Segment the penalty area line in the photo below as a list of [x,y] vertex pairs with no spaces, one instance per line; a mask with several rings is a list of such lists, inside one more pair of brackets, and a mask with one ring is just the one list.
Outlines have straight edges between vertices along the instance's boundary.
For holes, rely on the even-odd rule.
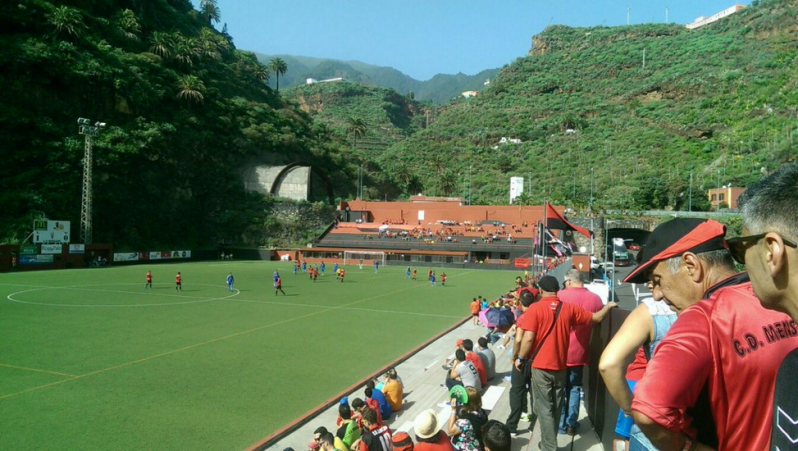
[[77,377],[76,375],[46,370],[39,369],[8,364],[0,363],[0,367],[2,367],[20,370],[56,375],[66,377],[73,378]]

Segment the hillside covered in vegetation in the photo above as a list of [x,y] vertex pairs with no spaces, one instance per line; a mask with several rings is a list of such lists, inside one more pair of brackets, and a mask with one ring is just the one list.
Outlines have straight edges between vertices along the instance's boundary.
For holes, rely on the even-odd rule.
[[[286,89],[281,78],[279,92],[267,84],[277,74],[251,54],[237,50],[230,35],[212,28],[220,19],[215,0],[203,0],[199,12],[186,0],[104,0],[95,2],[32,0],[0,3],[0,132],[5,140],[0,148],[0,242],[22,242],[36,218],[71,220],[75,232],[79,228],[84,146],[76,121],[82,117],[108,124],[94,139],[94,242],[111,242],[120,249],[274,243],[280,225],[278,200],[245,191],[241,173],[255,165],[312,163],[328,176],[339,199],[354,195],[359,166],[365,170],[365,199],[402,199],[414,194],[471,196],[471,203],[507,203],[510,176],[522,176],[534,182],[523,203],[548,201],[580,207],[592,206],[611,209],[686,209],[691,189],[695,209],[706,189],[721,185],[743,186],[781,164],[797,158],[793,141],[798,117],[798,24],[798,0],[764,0],[714,24],[692,31],[678,25],[655,24],[621,27],[573,28],[553,25],[534,38],[529,55],[503,68],[481,95],[434,108],[390,89],[347,83],[327,83]],[[301,235],[285,238],[301,243]]]
[[21,242],[30,232],[33,219],[43,217],[71,221],[76,236],[80,226],[84,136],[79,135],[77,119],[81,117],[108,124],[94,139],[93,216],[94,242],[113,242],[118,248],[149,249],[159,245],[178,246],[215,245],[219,243],[264,244],[270,223],[273,200],[244,190],[240,173],[249,166],[312,162],[326,170],[338,193],[352,192],[354,167],[341,159],[337,141],[326,139],[331,133],[266,85],[270,71],[251,54],[236,50],[231,37],[210,27],[221,19],[215,1],[203,0],[201,11],[194,10],[188,0],[105,0],[97,2],[32,0],[0,3],[0,133],[2,137],[0,178],[0,242]]
[[423,192],[430,195],[465,195],[470,189],[473,203],[506,203],[511,175],[532,178],[531,192],[523,201],[538,203],[545,200],[582,207],[589,205],[592,190],[594,207],[618,209],[674,208],[686,210],[691,186],[695,208],[706,189],[721,185],[746,186],[764,173],[796,157],[793,142],[798,122],[798,82],[796,60],[798,53],[798,1],[765,0],[713,24],[691,31],[680,25],[654,24],[620,27],[573,28],[553,25],[534,38],[529,55],[505,67],[486,90],[476,98],[462,99],[445,108],[432,125],[388,149],[376,162],[375,180],[388,175],[404,194]]

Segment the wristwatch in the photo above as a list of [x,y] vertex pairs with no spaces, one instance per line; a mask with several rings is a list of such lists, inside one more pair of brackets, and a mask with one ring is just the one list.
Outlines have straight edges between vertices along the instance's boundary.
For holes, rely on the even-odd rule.
[[685,434],[685,441],[683,449],[683,451],[693,451],[696,447],[697,443],[688,435]]

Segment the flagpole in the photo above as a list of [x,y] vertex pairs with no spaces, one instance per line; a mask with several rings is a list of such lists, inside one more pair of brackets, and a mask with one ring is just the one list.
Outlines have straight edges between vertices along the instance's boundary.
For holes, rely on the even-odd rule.
[[544,201],[544,220],[543,227],[541,245],[542,243],[543,268],[543,273],[546,274],[548,273],[548,268],[546,256],[547,252],[547,246],[548,248],[546,237],[546,231],[548,227],[548,220],[547,216],[548,206],[548,201]]

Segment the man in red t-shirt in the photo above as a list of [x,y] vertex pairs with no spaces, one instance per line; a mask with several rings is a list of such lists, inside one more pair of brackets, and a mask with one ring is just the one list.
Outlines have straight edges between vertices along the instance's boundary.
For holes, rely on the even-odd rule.
[[[587,324],[575,326],[571,330],[568,350],[567,365],[566,387],[564,393],[563,406],[558,428],[561,434],[575,435],[579,425],[577,421],[579,413],[579,404],[581,396],[583,373],[589,361],[588,349],[592,327],[592,322]],[[558,292],[558,298],[565,303],[581,307],[591,312],[599,312],[603,306],[601,298],[584,287],[584,282],[580,270],[572,269],[567,272],[563,283],[564,289]]]
[[540,422],[541,438],[541,449],[545,451],[557,451],[557,423],[562,405],[562,398],[566,383],[567,356],[571,327],[578,325],[601,321],[617,303],[610,302],[598,312],[592,313],[580,307],[561,302],[557,297],[560,286],[559,282],[552,276],[544,276],[537,282],[541,295],[541,300],[529,307],[518,321],[517,327],[522,331],[520,350],[514,357],[514,366],[520,371],[524,365],[530,365],[531,385],[534,409]]
[[[509,392],[510,408],[510,412],[505,423],[511,433],[517,433],[517,426],[523,415],[530,409],[534,415],[533,402],[529,389],[530,381],[529,365],[526,365],[521,368],[512,367],[510,377],[511,386]],[[521,312],[520,319],[525,311],[536,301],[539,291],[533,288],[522,288],[515,294],[519,302],[518,307]],[[517,356],[520,349],[520,341],[523,334],[523,330],[517,328],[518,320],[516,320],[515,329],[510,329],[505,340],[506,346],[511,333],[514,334],[513,355]]]
[[[658,449],[693,449],[700,445],[725,450],[767,450],[770,446],[773,396],[777,371],[781,360],[798,345],[795,323],[785,314],[764,309],[755,295],[745,273],[734,274],[736,270],[725,240],[725,226],[713,220],[679,218],[665,223],[656,228],[649,237],[639,266],[626,278],[624,282],[651,282],[654,299],[664,299],[676,309],[683,309],[647,366],[646,373],[636,387],[631,407],[635,422]],[[699,395],[704,391],[708,397],[708,409],[688,412],[689,408],[702,406]]]
[[180,272],[178,272],[176,276],[176,290],[182,291],[182,276]]

